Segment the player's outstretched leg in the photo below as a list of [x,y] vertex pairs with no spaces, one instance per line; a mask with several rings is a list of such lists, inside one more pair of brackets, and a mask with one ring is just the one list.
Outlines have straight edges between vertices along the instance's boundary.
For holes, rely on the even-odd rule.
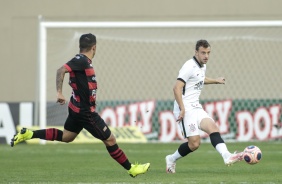
[[234,152],[233,154],[229,154],[231,155],[226,159],[224,159],[225,165],[230,166],[233,164],[238,162],[242,160],[243,158],[243,152]]
[[132,177],[136,177],[137,175],[146,173],[148,170],[150,166],[150,163],[145,163],[147,164],[131,164],[131,167],[129,171],[128,169],[128,174]]
[[14,136],[11,140],[11,147],[12,147],[17,144],[26,140],[27,140],[31,139],[33,135],[33,131],[30,130],[26,128],[22,128],[20,132],[19,132],[15,135]]
[[165,159],[166,161],[166,172],[169,173],[175,173],[176,166],[176,162],[172,161],[171,156],[172,155],[167,155]]

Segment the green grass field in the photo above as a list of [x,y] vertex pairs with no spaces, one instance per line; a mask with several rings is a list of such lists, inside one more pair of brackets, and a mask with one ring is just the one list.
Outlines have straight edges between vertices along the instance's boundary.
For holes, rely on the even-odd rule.
[[150,162],[151,166],[148,172],[135,178],[131,178],[123,168],[110,157],[103,144],[62,144],[32,145],[22,144],[18,145],[13,148],[7,145],[0,145],[0,163],[1,167],[0,174],[0,183],[21,184],[21,183],[36,184],[67,183],[88,184],[92,183],[125,184],[133,183],[152,184],[179,184],[183,183],[190,184],[248,184],[252,183],[277,184],[282,183],[282,153],[281,142],[259,142],[253,143],[245,142],[243,143],[227,143],[230,151],[241,150],[250,144],[254,144],[260,147],[263,153],[263,157],[260,163],[253,165],[249,165],[242,161],[230,167],[225,166],[221,157],[213,147],[208,143],[203,143],[197,151],[178,161],[175,174],[166,174],[165,169],[165,156],[173,152],[177,149],[179,144],[175,143],[165,144],[158,143],[138,144],[119,144],[126,154],[131,162],[137,161],[142,163],[146,162]]

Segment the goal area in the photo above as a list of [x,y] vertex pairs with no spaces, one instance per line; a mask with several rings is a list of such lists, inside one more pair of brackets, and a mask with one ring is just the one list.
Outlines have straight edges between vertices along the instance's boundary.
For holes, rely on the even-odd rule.
[[[39,127],[44,129],[47,125],[58,125],[62,126],[67,115],[67,107],[62,108],[56,102],[56,70],[79,52],[78,41],[81,34],[92,33],[97,36],[97,52],[92,62],[97,76],[98,86],[97,101],[110,104],[114,102],[120,103],[125,102],[133,102],[154,100],[166,102],[170,105],[174,99],[172,89],[180,68],[189,59],[194,55],[196,42],[200,39],[206,39],[211,45],[211,54],[207,66],[207,76],[213,77],[224,76],[226,80],[226,86],[205,86],[200,99],[207,100],[246,99],[282,99],[281,85],[277,84],[278,79],[282,77],[279,71],[281,67],[280,54],[282,47],[282,21],[195,21],[173,22],[76,22],[45,21],[40,20],[39,26],[38,79],[38,100],[36,101],[35,112]],[[68,75],[66,75],[63,86],[63,93],[67,100],[71,94],[71,90],[68,84]],[[171,110],[172,107],[164,107],[163,110]]]

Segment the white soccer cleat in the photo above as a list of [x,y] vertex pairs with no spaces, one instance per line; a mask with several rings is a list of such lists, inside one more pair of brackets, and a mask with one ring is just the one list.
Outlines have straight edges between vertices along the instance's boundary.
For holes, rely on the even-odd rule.
[[238,152],[240,153],[235,152],[234,153],[230,155],[227,159],[224,160],[225,164],[225,165],[230,166],[235,163],[239,162],[239,161],[243,160],[243,152]]
[[171,159],[171,155],[167,155],[165,159],[166,161],[166,172],[169,173],[175,173],[176,163],[177,162],[173,162]]

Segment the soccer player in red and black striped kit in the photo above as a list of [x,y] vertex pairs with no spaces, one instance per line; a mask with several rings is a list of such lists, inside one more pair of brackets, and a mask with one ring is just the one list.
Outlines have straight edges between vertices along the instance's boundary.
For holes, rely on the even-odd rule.
[[95,106],[97,87],[95,72],[92,65],[92,59],[94,58],[96,51],[96,36],[90,33],[81,35],[79,42],[80,53],[70,60],[57,70],[56,80],[57,96],[57,102],[62,105],[66,103],[66,100],[62,93],[62,88],[65,74],[69,72],[69,84],[72,88],[72,95],[69,102],[68,107],[69,114],[65,122],[63,131],[55,128],[51,128],[32,131],[26,128],[24,128],[12,138],[11,143],[12,147],[20,142],[31,139],[36,138],[52,141],[72,142],[80,132],[84,128],[96,138],[101,140],[105,145],[111,157],[115,160],[127,170],[130,176],[134,177],[140,174],[144,174],[148,169],[151,163],[141,164],[131,164],[123,151],[119,147],[116,142],[116,139],[105,122],[95,110]]

